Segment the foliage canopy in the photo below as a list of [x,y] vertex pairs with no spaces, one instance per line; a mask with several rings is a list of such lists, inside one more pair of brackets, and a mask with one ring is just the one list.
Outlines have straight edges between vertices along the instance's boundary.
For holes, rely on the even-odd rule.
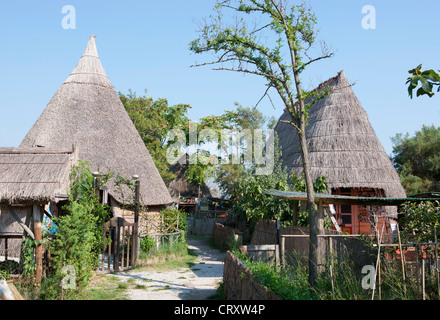
[[393,154],[391,158],[395,168],[400,176],[402,184],[408,194],[415,194],[430,191],[440,191],[440,127],[430,126],[423,126],[421,130],[416,132],[414,136],[398,134],[392,139],[393,143]]
[[187,130],[189,120],[187,116],[187,113],[191,106],[187,104],[179,104],[171,107],[166,99],[160,98],[156,100],[146,95],[138,97],[135,93],[130,90],[127,95],[119,93],[119,97],[153,159],[154,162],[163,180],[167,184],[175,178],[175,175],[170,172],[168,163],[166,159],[166,148],[175,141],[167,141],[168,132],[173,129],[178,129]]

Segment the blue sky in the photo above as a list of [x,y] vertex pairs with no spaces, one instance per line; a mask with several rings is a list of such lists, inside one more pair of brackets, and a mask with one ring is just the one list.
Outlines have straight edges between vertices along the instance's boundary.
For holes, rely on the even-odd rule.
[[[254,106],[265,91],[264,83],[256,77],[227,72],[212,71],[208,68],[189,68],[193,63],[206,59],[190,53],[188,43],[197,37],[197,22],[211,14],[215,0],[123,1],[98,0],[88,1],[29,1],[1,1],[0,8],[0,119],[0,147],[18,146],[58,88],[73,70],[81,56],[91,35],[97,35],[96,43],[103,65],[116,90],[126,94],[130,88],[141,96],[146,88],[153,98],[166,97],[171,104],[187,103],[192,106],[189,116],[194,119],[232,109],[235,101],[245,106]],[[357,82],[353,89],[369,116],[370,122],[388,154],[392,151],[391,137],[399,133],[413,133],[425,125],[440,125],[440,93],[432,98],[424,97],[409,99],[405,83],[409,70],[422,63],[424,68],[440,70],[438,28],[439,0],[410,1],[406,0],[333,0],[310,0],[318,21],[319,39],[324,40],[335,52],[334,58],[313,64],[303,76],[303,83],[309,90],[344,69],[350,82]],[[62,7],[71,4],[76,10],[76,30],[67,30],[62,28]],[[376,10],[376,30],[365,30],[361,24],[363,17],[362,8],[366,5],[372,5]],[[284,109],[279,103],[275,109],[266,98],[258,107],[265,115],[279,117]]]

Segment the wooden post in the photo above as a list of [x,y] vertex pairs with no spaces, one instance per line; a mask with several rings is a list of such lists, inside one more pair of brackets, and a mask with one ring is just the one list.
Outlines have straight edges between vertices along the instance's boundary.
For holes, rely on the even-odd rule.
[[297,226],[298,224],[298,215],[299,205],[299,201],[293,201],[293,211],[292,224],[293,226]]
[[329,250],[328,250],[330,257],[330,261],[329,265],[332,288],[332,292],[334,293],[334,284],[333,267],[333,237],[330,235],[328,239],[329,239]]
[[115,229],[115,243],[116,243],[114,255],[114,271],[117,272],[119,271],[119,262],[120,244],[120,231],[119,220]]
[[[126,261],[126,266],[128,269],[130,261],[129,255],[130,251],[130,245],[131,235],[132,231],[130,232],[130,226],[128,227],[127,244]],[[131,228],[132,230],[132,226]]]
[[126,226],[122,225],[122,256],[121,254],[122,258],[121,263],[122,269],[124,269],[125,251],[125,227]]
[[422,256],[422,299],[425,300],[426,300],[425,285],[425,260]]
[[101,267],[101,271],[104,272],[105,260],[105,250],[106,248],[104,244],[106,243],[106,233],[105,226],[103,226],[103,245],[102,252]]
[[[380,275],[380,261],[381,245],[384,228],[385,224],[382,224],[382,230],[380,235],[377,230],[378,238],[378,252],[376,264],[375,275],[375,280],[376,282],[376,277],[379,273],[379,278],[377,282],[375,283],[379,285],[379,299],[381,299],[381,287],[380,280],[381,282]],[[375,291],[376,285],[374,285],[372,293],[372,300],[374,300]]]
[[43,251],[42,238],[42,211],[41,206],[37,205],[33,205],[34,232],[35,240],[41,242],[36,245],[35,251],[36,273],[36,280],[38,284],[40,284],[42,279],[42,255]]
[[[326,250],[325,245],[326,247],[326,242],[324,238],[318,236],[318,246],[317,251],[318,273],[324,272],[325,268],[325,258]],[[325,230],[324,227],[324,216],[325,214],[324,210],[325,210],[321,202],[318,205],[317,216],[318,214],[317,220],[318,230]]]
[[406,278],[405,275],[405,264],[403,250],[401,242],[400,232],[399,228],[399,224],[397,224],[397,231],[398,235],[399,247],[401,258],[402,270],[403,278],[404,283]]
[[420,267],[419,263],[420,257],[419,258],[420,253],[419,249],[419,245],[417,243],[415,244],[416,250],[416,274],[417,286],[418,298],[420,299],[419,291],[420,285]]
[[398,222],[397,225],[397,231],[398,235],[399,247],[401,259],[402,271],[403,282],[405,297],[406,295],[407,290],[406,288],[406,284],[405,265],[405,257],[404,255],[402,246],[401,241],[399,226]]
[[94,182],[95,194],[98,199],[100,198],[100,188],[101,180],[99,176],[99,172],[93,172],[91,173],[94,178]]
[[435,249],[435,256],[436,262],[435,261],[436,268],[437,282],[438,290],[438,294],[440,298],[440,276],[439,271],[438,256],[438,252],[437,235],[437,230],[435,227],[434,231]]
[[132,238],[132,251],[131,260],[130,262],[131,266],[135,266],[135,264],[137,260],[139,248],[138,241],[138,231],[139,233],[138,224],[139,220],[140,202],[140,181],[136,179],[135,186],[135,205],[134,218],[134,222]]
[[281,235],[281,243],[280,247],[281,253],[281,263],[282,267],[285,267],[285,239],[286,239],[284,235]]
[[7,264],[8,258],[8,237],[6,237],[4,238],[5,244],[5,261]]
[[111,268],[111,259],[112,251],[111,249],[112,245],[112,241],[111,237],[112,227],[110,223],[109,230],[109,238],[110,240],[108,244],[108,272],[110,272]]

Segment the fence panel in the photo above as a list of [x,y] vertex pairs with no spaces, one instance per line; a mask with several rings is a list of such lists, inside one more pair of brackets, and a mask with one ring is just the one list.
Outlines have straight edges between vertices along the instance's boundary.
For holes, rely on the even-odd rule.
[[[139,241],[135,238],[134,233],[135,223],[130,223],[126,220],[120,217],[115,217],[103,225],[104,229],[103,236],[104,242],[101,260],[101,272],[119,272],[121,269],[126,270],[135,265],[136,257],[136,251],[134,247],[135,241]],[[107,270],[105,264],[106,259],[107,261]]]

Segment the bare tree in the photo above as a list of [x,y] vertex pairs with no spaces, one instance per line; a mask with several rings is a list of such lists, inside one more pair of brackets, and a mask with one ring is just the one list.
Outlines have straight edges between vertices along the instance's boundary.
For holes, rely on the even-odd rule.
[[[287,0],[218,0],[215,7],[216,15],[211,16],[210,21],[205,21],[199,32],[199,38],[191,42],[190,49],[195,53],[214,53],[214,59],[208,62],[195,64],[195,66],[215,65],[214,70],[223,70],[256,75],[265,79],[267,88],[262,97],[269,97],[270,90],[275,90],[281,99],[285,107],[290,113],[291,119],[285,122],[294,127],[298,133],[301,144],[304,174],[307,188],[307,201],[310,219],[309,282],[314,286],[318,273],[318,234],[323,232],[323,222],[316,209],[312,177],[311,178],[305,131],[309,109],[313,101],[322,97],[325,92],[307,92],[302,89],[300,75],[309,65],[320,60],[332,57],[333,53],[329,51],[326,45],[322,44],[321,51],[317,57],[312,58],[309,50],[314,46],[317,32],[315,28],[316,18],[308,5],[304,2],[297,5],[289,5]],[[244,16],[254,19],[251,27]],[[227,10],[231,15],[223,16]],[[225,19],[233,22],[225,23]]]

